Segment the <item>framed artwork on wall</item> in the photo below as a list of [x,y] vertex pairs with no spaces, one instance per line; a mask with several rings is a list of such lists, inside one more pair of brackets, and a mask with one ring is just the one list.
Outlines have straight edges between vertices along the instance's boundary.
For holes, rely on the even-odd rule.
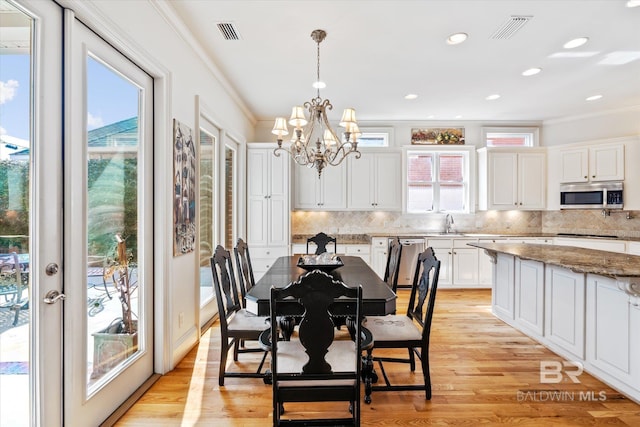
[[444,145],[460,145],[465,144],[465,135],[464,128],[428,128],[424,129],[412,129],[411,134],[411,144],[416,145],[429,145],[433,144]]
[[173,211],[174,241],[174,257],[194,251],[196,232],[196,154],[192,130],[184,124],[174,118],[173,127],[173,137],[174,145],[173,150],[174,168],[173,172],[174,180],[174,207]]

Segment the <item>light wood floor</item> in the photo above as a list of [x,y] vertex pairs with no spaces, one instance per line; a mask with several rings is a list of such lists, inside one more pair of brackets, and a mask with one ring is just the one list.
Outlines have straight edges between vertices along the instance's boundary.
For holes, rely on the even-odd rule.
[[[589,375],[581,374],[579,385],[568,381],[557,384],[540,384],[539,362],[549,360],[562,361],[563,359],[494,317],[490,311],[490,290],[439,290],[431,337],[431,375],[433,386],[433,399],[426,402],[423,392],[374,392],[372,405],[362,405],[362,419],[365,426],[481,425],[514,424],[525,426],[574,425],[617,425],[640,426],[640,406]],[[271,425],[271,388],[258,379],[226,379],[225,387],[218,387],[219,337],[217,323],[203,335],[200,345],[189,353],[176,369],[159,379],[147,393],[118,421],[117,426],[231,426],[254,427]],[[384,364],[388,371],[407,380],[420,381],[421,373],[410,375],[407,365]],[[230,366],[230,370],[253,369],[256,365],[257,355],[244,354],[238,364]],[[399,312],[405,310],[408,291],[400,290]],[[580,392],[595,397],[593,401],[580,400]],[[603,395],[607,400],[597,400]]]

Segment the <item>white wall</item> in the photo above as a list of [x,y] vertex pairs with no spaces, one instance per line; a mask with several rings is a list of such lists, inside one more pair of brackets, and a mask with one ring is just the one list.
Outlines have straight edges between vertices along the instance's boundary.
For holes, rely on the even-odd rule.
[[[170,195],[172,191],[171,179],[166,177],[166,172],[173,168],[171,119],[175,118],[187,125],[196,133],[196,95],[207,107],[207,111],[223,131],[243,143],[253,138],[254,119],[224,79],[217,78],[218,71],[213,65],[204,61],[197,53],[198,45],[192,40],[183,38],[172,25],[180,26],[166,9],[166,4],[143,1],[109,1],[97,0],[91,3],[75,0],[61,0],[62,5],[73,9],[81,20],[100,35],[120,49],[135,62],[153,64],[148,71],[155,77],[164,77],[168,88],[164,105],[159,106],[166,110],[166,133],[163,138],[155,140],[156,162],[156,183],[167,187],[158,189]],[[154,237],[154,245],[161,248],[161,257],[156,253],[156,263],[164,263],[156,271],[156,297],[164,301],[164,305],[156,306],[156,322],[159,327],[164,326],[162,337],[165,341],[163,353],[168,360],[163,362],[164,369],[171,369],[199,340],[198,308],[199,304],[197,251],[174,258],[172,243],[172,215],[171,198],[166,196],[164,209],[160,209],[155,221],[163,225]],[[136,53],[141,53],[147,59],[136,61]],[[181,326],[178,321],[180,313],[184,319]],[[163,318],[167,325],[159,325]]]
[[542,138],[545,146],[553,146],[571,143],[615,138],[636,135],[640,135],[640,105],[635,107],[627,108],[595,114],[576,117],[572,117],[544,122],[542,128]]

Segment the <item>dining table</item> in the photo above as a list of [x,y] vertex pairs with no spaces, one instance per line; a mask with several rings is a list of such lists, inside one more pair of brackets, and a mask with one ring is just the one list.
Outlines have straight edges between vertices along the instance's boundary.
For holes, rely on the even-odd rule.
[[[362,285],[363,295],[362,308],[361,313],[366,316],[393,314],[396,310],[396,295],[392,290],[373,270],[363,259],[357,256],[349,256],[339,255],[343,265],[327,272],[333,277],[349,286]],[[296,280],[308,271],[298,266],[301,255],[279,257],[264,275],[246,294],[246,310],[260,316],[268,316],[270,312],[270,290],[272,286],[279,287],[284,287]]]
[[[361,313],[364,317],[369,316],[382,316],[395,313],[397,296],[393,291],[361,257],[340,255],[341,265],[329,271],[324,270],[335,279],[343,282],[348,286],[362,286],[362,300]],[[302,255],[279,257],[260,280],[247,293],[245,299],[247,311],[260,316],[270,316],[270,290],[272,286],[279,287],[284,287],[297,280],[314,267],[309,265],[304,268],[299,266]],[[377,382],[378,378],[373,365],[372,357],[362,357],[362,363],[361,374],[362,380],[365,385],[365,403],[371,403],[371,384]],[[362,327],[361,331],[363,335],[361,346],[363,351],[373,346],[374,338],[366,327]],[[287,340],[293,330],[295,321],[279,319],[283,335]],[[270,334],[268,330],[261,337],[260,342],[266,350],[270,347]],[[340,304],[336,304],[332,313],[340,316]],[[270,383],[269,377],[265,375],[265,382]]]

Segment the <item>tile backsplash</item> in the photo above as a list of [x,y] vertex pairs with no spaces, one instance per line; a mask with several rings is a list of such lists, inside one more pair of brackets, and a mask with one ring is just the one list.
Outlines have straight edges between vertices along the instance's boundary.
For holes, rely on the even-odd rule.
[[[454,214],[453,230],[457,232],[506,234],[561,233],[610,235],[640,238],[640,211],[610,211],[610,215],[604,217],[600,210],[564,210],[562,211],[489,211],[472,214]],[[318,212],[295,211],[291,213],[293,235],[314,234],[321,231],[331,234],[407,234],[425,232],[440,232],[444,230],[445,214],[410,215],[397,212],[366,212],[362,211]]]

